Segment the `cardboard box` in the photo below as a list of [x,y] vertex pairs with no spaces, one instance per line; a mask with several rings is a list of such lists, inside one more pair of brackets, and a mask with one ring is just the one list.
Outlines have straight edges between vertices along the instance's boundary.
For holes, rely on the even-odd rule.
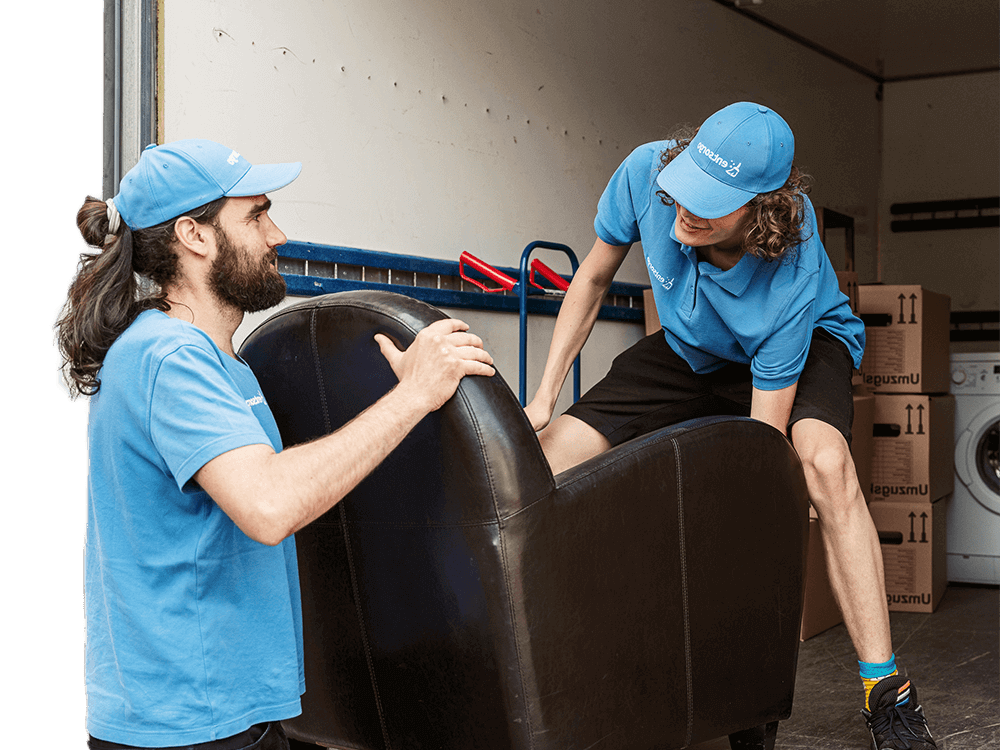
[[854,388],[853,402],[854,406],[854,416],[852,424],[852,435],[851,452],[854,462],[860,486],[867,502],[872,500],[872,486],[874,458],[875,452],[873,433],[875,409],[875,396],[862,385]]
[[806,574],[802,619],[800,629],[800,640],[804,641],[842,622],[843,618],[834,598],[830,582],[817,518],[810,517],[808,539]]
[[873,501],[916,502],[930,503],[952,492],[954,483],[954,422],[955,400],[951,394],[938,396],[918,394],[876,394],[873,431],[874,445],[871,490]]
[[850,308],[855,315],[858,315],[859,310],[858,305],[858,274],[854,271],[845,271],[841,272],[835,272],[840,291],[846,295],[850,302]]
[[876,501],[869,506],[881,542],[888,606],[890,611],[930,613],[935,610],[947,586],[946,531],[947,504],[950,500],[950,495],[931,504]]
[[950,383],[950,298],[915,285],[859,285],[858,290],[859,313],[866,327],[866,348],[861,369],[865,383],[877,392],[914,393],[948,393]]
[[[835,273],[840,291],[848,297],[851,311],[855,315],[860,317],[858,307],[858,274],[853,271],[844,271]],[[852,381],[852,385],[856,386],[863,385],[863,376],[859,370],[854,370]]]
[[643,293],[643,300],[645,323],[645,335],[649,335],[661,329],[661,326],[656,308],[652,290],[646,288]]

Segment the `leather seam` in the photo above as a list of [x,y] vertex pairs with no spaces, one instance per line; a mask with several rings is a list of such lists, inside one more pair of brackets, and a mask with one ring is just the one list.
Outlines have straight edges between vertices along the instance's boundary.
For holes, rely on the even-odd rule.
[[684,633],[686,706],[686,723],[685,746],[690,745],[693,739],[694,705],[691,637],[686,540],[682,467],[680,447],[676,439],[672,437],[670,441],[674,448],[677,482],[678,543],[680,563],[682,606]]
[[[354,527],[376,527],[398,529],[423,529],[427,528],[442,529],[474,528],[491,526],[499,524],[495,518],[490,520],[453,523],[401,523],[374,521],[350,521],[349,524]],[[322,522],[314,521],[309,526],[324,525]]]
[[[343,502],[339,502],[337,506],[340,517],[356,612],[368,669],[384,743],[386,750],[392,750],[389,738],[380,694],[375,674],[369,639],[364,620],[352,546]],[[312,350],[318,387],[322,406],[324,423],[326,434],[330,433],[332,429],[321,366],[316,331],[317,312],[319,308],[315,308],[311,311],[310,324],[310,342]]]

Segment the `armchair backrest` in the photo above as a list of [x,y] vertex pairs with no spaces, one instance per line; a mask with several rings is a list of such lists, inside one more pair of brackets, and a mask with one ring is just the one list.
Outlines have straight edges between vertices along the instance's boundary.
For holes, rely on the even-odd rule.
[[[552,490],[552,474],[517,399],[499,373],[493,377],[466,377],[455,396],[441,410],[428,416],[381,466],[352,493],[351,512],[359,523],[372,508],[400,523],[489,522],[520,509],[518,503],[530,502]],[[337,430],[393,388],[397,381],[373,337],[384,332],[404,350],[422,328],[446,315],[418,300],[387,292],[359,291],[321,296],[282,310],[251,334],[240,351],[255,372],[287,445],[298,444]],[[421,487],[421,503],[399,494],[399,486]],[[469,493],[470,488],[488,488],[488,492]]]
[[[517,663],[509,619],[496,619],[508,609],[499,544],[499,520],[552,491],[553,477],[517,398],[500,376],[465,378],[450,402],[424,419],[389,457],[335,508],[296,534],[303,605],[307,692],[303,698],[303,714],[288,730],[301,739],[362,748],[417,747],[429,739],[438,747],[475,748],[478,736],[501,738],[508,732],[506,702],[520,690],[510,688],[509,666]],[[318,297],[281,310],[250,335],[239,352],[255,372],[287,447],[334,432],[393,388],[397,381],[373,337],[381,331],[405,350],[420,329],[445,315],[420,301],[389,293],[360,291]]]

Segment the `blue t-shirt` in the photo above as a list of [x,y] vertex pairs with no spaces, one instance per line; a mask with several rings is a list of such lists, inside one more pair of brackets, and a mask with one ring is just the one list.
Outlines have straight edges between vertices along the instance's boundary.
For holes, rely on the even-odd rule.
[[795,384],[804,366],[814,328],[821,327],[846,344],[856,367],[860,366],[865,340],[863,323],[851,312],[848,297],[840,292],[833,268],[819,238],[814,209],[804,195],[806,214],[801,243],[784,258],[769,262],[745,253],[734,267],[725,272],[706,262],[699,262],[694,249],[679,242],[674,233],[676,207],[662,204],[655,179],[660,168],[660,156],[674,143],[663,141],[644,144],[633,151],[614,173],[599,203],[594,229],[601,240],[611,245],[626,245],[641,241],[657,311],[669,345],[698,373],[710,372],[732,361],[750,365],[754,388],[775,391]]
[[102,388],[89,402],[89,501],[85,570],[87,629],[86,669],[89,733],[102,740],[138,746],[170,746],[200,743],[236,734],[256,723],[289,718],[300,713],[300,697],[304,690],[300,600],[294,538],[271,548],[248,538],[191,477],[210,460],[229,450],[256,443],[282,448],[277,426],[250,367],[222,352],[202,330],[157,311],[143,312],[110,348],[100,374]]

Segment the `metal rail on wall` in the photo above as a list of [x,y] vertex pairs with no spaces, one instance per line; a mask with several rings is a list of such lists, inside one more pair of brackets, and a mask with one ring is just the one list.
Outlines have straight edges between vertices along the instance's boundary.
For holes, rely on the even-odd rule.
[[[380,289],[410,296],[439,307],[519,313],[520,399],[523,406],[526,399],[526,322],[529,315],[557,315],[561,306],[563,287],[569,282],[537,259],[529,260],[535,249],[549,249],[568,254],[574,274],[578,266],[576,256],[569,247],[560,243],[538,241],[530,243],[522,253],[520,269],[493,267],[468,253],[462,253],[458,262],[354,248],[290,241],[279,248],[278,268],[285,279],[289,295],[311,296],[355,289]],[[598,319],[642,324],[644,320],[643,292],[649,286],[633,283],[613,282],[598,314]],[[574,401],[580,397],[580,357],[574,363]],[[483,276],[483,282],[472,276],[473,270]]]
[[890,225],[891,232],[915,232],[940,230],[1000,227],[1000,197],[990,197],[903,203],[891,204],[890,213],[895,216],[906,216],[909,218],[893,220]]
[[[408,295],[439,307],[519,313],[521,303],[515,290],[487,293],[462,279],[458,261],[453,261],[363,249],[303,242],[293,240],[278,248],[278,267],[285,279],[289,295],[310,296],[355,289],[380,289]],[[599,312],[598,319],[638,323],[644,320],[643,291],[648,285],[614,281]],[[556,295],[529,295],[526,304],[528,314],[557,315],[562,302]],[[517,268],[497,267],[503,274],[515,278],[520,274]]]

